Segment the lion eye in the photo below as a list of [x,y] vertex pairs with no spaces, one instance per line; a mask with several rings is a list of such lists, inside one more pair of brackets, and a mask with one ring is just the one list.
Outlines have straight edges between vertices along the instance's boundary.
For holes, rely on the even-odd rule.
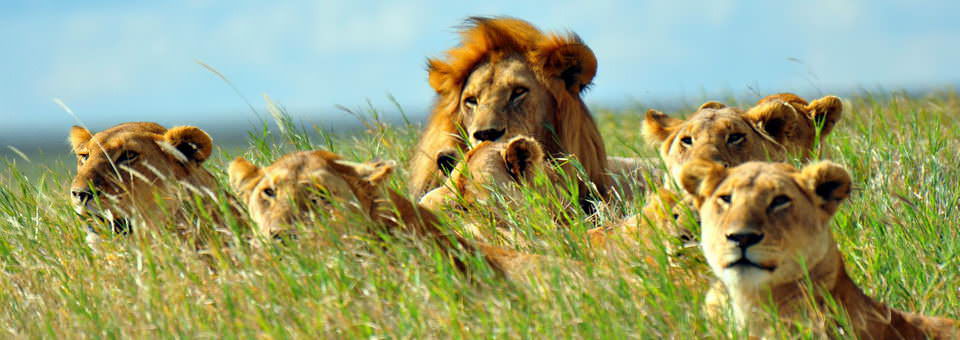
[[477,97],[471,96],[464,99],[464,103],[469,107],[473,107],[477,105],[478,103]]
[[120,156],[117,158],[116,163],[121,164],[127,164],[132,162],[138,158],[140,154],[135,151],[128,150],[123,152],[122,152]]
[[773,212],[781,209],[787,207],[791,203],[791,199],[785,195],[779,195],[774,198],[771,202],[768,208],[768,212]]
[[527,94],[529,90],[527,88],[521,87],[515,87],[511,93],[510,100],[512,102],[517,100]]
[[731,203],[731,195],[721,195],[717,197],[723,202],[727,204]]
[[317,197],[311,198],[311,203],[313,206],[324,205],[330,205],[331,203],[327,197],[323,196],[321,196]]
[[732,133],[734,134],[730,134],[727,138],[727,143],[732,145],[734,144],[738,144],[744,141],[745,139],[745,134],[741,133]]
[[310,200],[312,204],[316,206],[320,204],[327,205],[331,205],[331,199],[330,201],[331,194],[328,190],[324,189],[316,189],[312,192]]
[[691,146],[693,142],[693,141],[692,137],[687,136],[680,138],[681,143],[686,146]]
[[82,163],[86,162],[89,158],[89,154],[87,153],[82,153],[84,154],[80,154],[76,155],[78,156],[81,163]]
[[275,190],[272,188],[264,188],[262,191],[263,195],[268,197],[273,198],[276,196]]

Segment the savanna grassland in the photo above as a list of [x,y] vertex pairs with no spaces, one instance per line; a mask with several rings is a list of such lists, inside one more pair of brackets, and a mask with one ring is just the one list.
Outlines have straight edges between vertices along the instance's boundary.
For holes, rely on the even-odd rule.
[[[0,177],[0,338],[179,338],[462,338],[736,338],[744,336],[729,320],[709,320],[699,310],[712,276],[695,250],[684,259],[672,259],[663,251],[624,241],[620,251],[605,253],[591,249],[582,233],[593,226],[579,210],[569,209],[555,197],[529,192],[527,206],[491,206],[477,216],[443,215],[444,227],[457,231],[466,219],[494,213],[515,225],[529,242],[502,246],[573,261],[518,282],[505,282],[479,261],[469,261],[475,275],[465,278],[434,246],[406,237],[370,238],[366,216],[351,216],[345,234],[331,235],[324,226],[299,226],[306,235],[295,242],[254,247],[243,240],[242,224],[231,226],[237,235],[232,247],[202,257],[177,238],[156,230],[136,230],[132,236],[110,237],[95,250],[85,244],[85,224],[71,209],[68,190],[73,163],[38,164],[10,157]],[[871,92],[845,98],[845,114],[824,145],[827,157],[848,167],[854,177],[854,193],[834,218],[833,229],[852,275],[868,294],[899,309],[960,318],[960,94],[951,90],[916,94]],[[273,107],[279,129],[250,130],[248,145],[239,149],[217,149],[205,166],[216,174],[226,190],[226,164],[239,154],[262,166],[290,151],[323,148],[339,153],[349,160],[392,159],[405,164],[417,139],[419,124],[386,125],[370,112],[361,115],[366,132],[344,137],[293,124]],[[611,156],[656,156],[640,137],[643,110],[594,111]],[[637,212],[644,202],[641,197],[594,220],[613,220],[617,214]],[[404,192],[406,169],[397,170],[387,185]],[[552,217],[559,209],[567,212],[567,226],[557,228]],[[40,168],[25,177],[21,168]]]

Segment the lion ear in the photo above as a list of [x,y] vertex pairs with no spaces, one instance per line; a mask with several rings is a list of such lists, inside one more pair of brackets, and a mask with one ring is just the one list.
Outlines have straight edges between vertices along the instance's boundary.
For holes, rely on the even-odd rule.
[[641,134],[648,143],[653,145],[657,145],[663,142],[676,130],[676,126],[680,125],[683,121],[679,119],[673,118],[661,112],[651,109],[647,111],[643,125]]
[[452,149],[445,149],[438,152],[436,156],[436,161],[438,169],[446,176],[449,176],[458,163],[459,154],[457,150],[450,148]]
[[835,213],[840,203],[850,195],[851,189],[851,177],[848,171],[841,165],[828,161],[822,161],[804,167],[799,175],[799,183],[819,199],[819,206],[826,212],[831,215]]
[[749,121],[756,129],[765,133],[779,143],[785,144],[790,134],[791,129],[798,123],[798,119],[802,117],[793,105],[783,101],[777,100],[767,101],[753,107],[743,114],[743,117]]
[[587,88],[591,83],[597,71],[597,60],[591,49],[583,43],[581,39],[574,33],[566,36],[551,35],[539,46],[536,57],[546,76],[561,79],[564,83],[567,90],[574,94],[578,94]]
[[173,147],[180,154],[178,155],[171,150],[165,150],[167,151],[183,162],[190,161],[201,163],[208,159],[212,153],[212,138],[200,128],[191,126],[178,126],[167,131],[163,136],[164,142]]
[[85,144],[93,137],[89,130],[79,126],[72,126],[69,135],[69,139],[73,152],[75,153]]
[[518,179],[525,178],[531,178],[535,170],[544,160],[544,153],[540,144],[532,138],[525,136],[517,136],[510,140],[505,148],[501,153],[508,171],[513,177]]
[[455,80],[453,77],[453,70],[451,65],[438,59],[429,58],[427,62],[428,77],[428,81],[430,85],[435,91],[438,94],[442,95],[448,93],[453,89]]
[[724,104],[719,102],[713,101],[708,101],[701,105],[698,109],[698,111],[706,109],[720,109],[728,107]]
[[815,123],[816,125],[821,127],[821,136],[825,136],[829,134],[835,125],[840,119],[842,115],[843,107],[842,101],[837,96],[827,96],[822,98],[815,100],[809,104],[806,108],[810,117]]
[[335,169],[344,175],[356,178],[374,187],[378,187],[386,180],[396,167],[396,162],[391,160],[363,162],[363,163],[352,162],[343,160],[333,160],[331,163]]
[[684,189],[686,191],[694,197],[695,204],[698,208],[706,198],[710,196],[719,184],[727,175],[727,169],[723,166],[715,162],[703,160],[694,160],[684,165],[680,173],[680,182]]
[[241,157],[237,157],[234,161],[231,162],[228,168],[228,172],[229,182],[233,190],[245,198],[263,176],[263,170],[252,163]]

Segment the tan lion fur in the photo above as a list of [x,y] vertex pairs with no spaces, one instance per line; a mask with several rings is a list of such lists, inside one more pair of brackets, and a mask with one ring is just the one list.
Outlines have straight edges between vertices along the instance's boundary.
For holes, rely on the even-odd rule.
[[858,339],[954,339],[960,336],[960,329],[954,320],[928,317],[898,311],[870,298],[852,281],[845,268],[844,261],[830,228],[830,220],[851,190],[851,176],[841,165],[826,161],[812,164],[799,170],[786,163],[749,162],[730,169],[710,161],[697,160],[686,164],[681,172],[680,180],[685,190],[694,197],[702,220],[702,245],[710,267],[726,288],[736,319],[755,335],[767,333],[775,321],[768,318],[764,308],[772,301],[781,321],[808,321],[813,328],[828,335],[839,324],[830,310],[824,296],[830,296],[842,310]]

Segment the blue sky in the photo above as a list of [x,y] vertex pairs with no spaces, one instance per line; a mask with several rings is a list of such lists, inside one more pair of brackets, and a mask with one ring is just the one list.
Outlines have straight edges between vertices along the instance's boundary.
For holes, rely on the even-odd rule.
[[470,15],[510,15],[528,20],[546,30],[575,30],[594,49],[599,61],[599,71],[587,102],[606,106],[680,98],[700,98],[704,94],[793,91],[810,94],[880,88],[895,89],[960,84],[960,2],[954,1],[655,1],[594,0],[537,2],[499,1],[222,1],[195,0],[142,2],[120,1],[49,2],[8,0],[0,4],[0,38],[7,45],[0,57],[0,121],[0,137],[44,131],[63,132],[76,121],[52,101],[59,97],[86,123],[96,128],[132,120],[152,120],[167,124],[215,124],[219,122],[248,122],[256,119],[230,87],[197,63],[198,59],[221,71],[256,106],[262,109],[264,93],[299,117],[320,118],[344,115],[335,106],[361,107],[370,99],[379,108],[390,109],[386,94],[392,94],[411,113],[424,113],[434,97],[426,82],[425,57],[439,55],[458,40],[454,28]]

